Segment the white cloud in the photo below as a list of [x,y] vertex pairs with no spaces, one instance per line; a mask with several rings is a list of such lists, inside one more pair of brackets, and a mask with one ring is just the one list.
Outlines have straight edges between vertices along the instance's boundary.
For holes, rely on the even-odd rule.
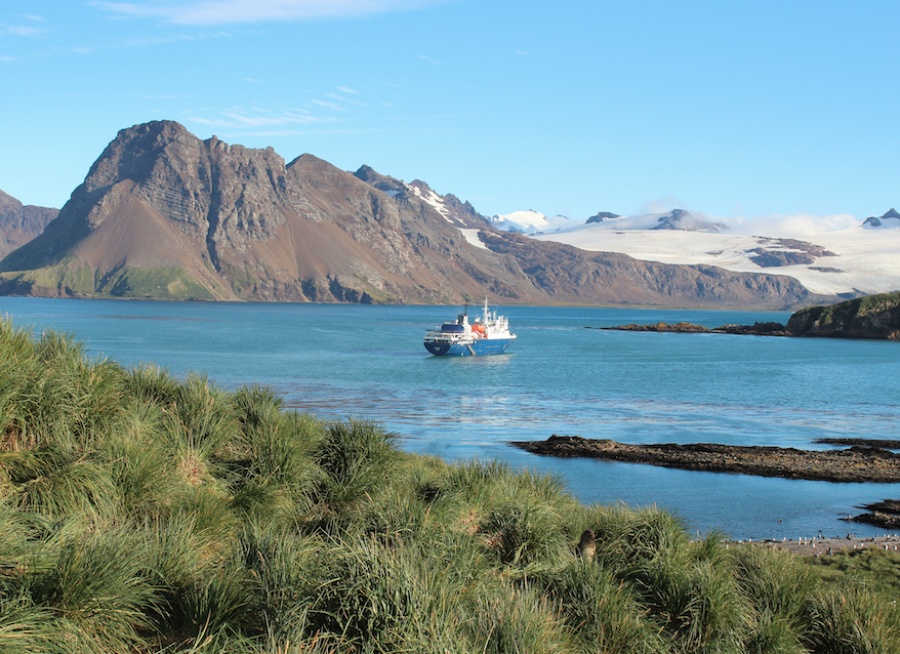
[[723,219],[729,226],[729,231],[740,234],[779,237],[809,238],[859,227],[861,221],[849,214],[841,214],[822,216],[815,216],[804,214],[787,215],[774,214],[766,216],[758,216],[749,218],[741,217]]
[[219,0],[172,0],[162,3],[149,1],[142,2],[116,2],[96,1],[89,4],[123,17],[154,18],[175,24],[198,25],[231,24],[291,20],[307,20],[323,18],[349,18],[389,12],[415,10],[442,3],[449,0]]
[[441,65],[440,61],[432,58],[425,55],[419,55],[420,59],[425,61],[434,65]]
[[697,217],[710,222],[721,222],[728,226],[728,233],[753,236],[808,238],[855,228],[861,226],[861,221],[849,214],[840,214],[821,216],[815,216],[803,213],[790,215],[780,214],[745,216],[718,217],[691,209],[684,202],[673,196],[668,196],[643,204],[637,215],[664,213],[676,209],[684,209]]
[[42,30],[36,28],[23,26],[0,26],[0,34],[7,34],[16,36],[29,37],[37,36],[42,33]]
[[663,213],[677,208],[687,210],[687,205],[673,196],[667,196],[644,203],[641,207],[638,213],[640,214]]
[[267,138],[289,136],[299,136],[312,134],[319,135],[334,135],[338,134],[342,135],[370,133],[381,131],[376,129],[338,129],[332,130],[310,129],[308,130],[269,130],[246,132],[241,132],[241,135],[262,138]]
[[196,96],[186,95],[161,95],[141,94],[138,96],[142,99],[149,100],[175,100],[192,99]]
[[[347,98],[343,96],[339,95],[335,93],[329,93],[324,96],[330,99],[355,106],[366,107],[366,103],[360,101],[352,98]],[[347,92],[354,94],[357,92],[348,89]],[[340,108],[339,106],[334,108]]]
[[[229,129],[240,131],[251,129],[303,125],[316,125],[336,122],[336,119],[326,117],[321,118],[303,114],[298,111],[284,111],[278,114],[262,108],[245,109],[238,107],[219,111],[218,114],[206,117],[192,116],[185,120],[209,127]],[[267,132],[272,135],[284,133],[283,129],[275,132]]]
[[318,99],[314,99],[311,101],[315,104],[331,109],[335,110],[344,111],[345,109],[336,104],[323,101]]
[[338,90],[344,93],[353,94],[358,94],[358,92],[348,87],[343,86],[339,86]]

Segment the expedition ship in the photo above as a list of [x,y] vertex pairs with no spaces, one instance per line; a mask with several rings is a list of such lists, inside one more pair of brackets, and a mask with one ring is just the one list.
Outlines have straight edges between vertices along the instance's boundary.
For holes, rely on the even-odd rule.
[[424,337],[424,346],[432,354],[438,356],[473,356],[497,354],[503,353],[512,340],[516,338],[515,334],[510,333],[507,319],[489,310],[487,298],[485,298],[483,315],[470,324],[468,320],[468,305],[463,313],[459,314],[455,321],[442,324],[440,328],[427,330]]

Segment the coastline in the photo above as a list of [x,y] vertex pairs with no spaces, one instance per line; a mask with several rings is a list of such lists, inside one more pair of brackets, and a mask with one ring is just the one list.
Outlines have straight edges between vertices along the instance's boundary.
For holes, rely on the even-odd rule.
[[762,446],[736,446],[700,443],[687,445],[673,444],[636,445],[619,443],[611,440],[595,440],[574,436],[560,436],[554,434],[544,441],[524,441],[510,442],[513,446],[538,455],[572,458],[590,458],[652,465],[686,470],[743,474],[758,476],[842,483],[900,483],[900,455],[873,445],[854,445],[844,450],[818,451]]
[[881,549],[885,551],[900,551],[900,535],[894,534],[885,534],[880,536],[866,537],[859,537],[849,532],[846,537],[833,536],[827,537],[821,534],[810,538],[800,537],[796,539],[765,539],[757,540],[751,539],[733,540],[725,541],[726,549],[732,546],[745,547],[757,547],[779,551],[783,551],[800,556],[814,557],[829,556],[850,550],[861,550],[869,548]]

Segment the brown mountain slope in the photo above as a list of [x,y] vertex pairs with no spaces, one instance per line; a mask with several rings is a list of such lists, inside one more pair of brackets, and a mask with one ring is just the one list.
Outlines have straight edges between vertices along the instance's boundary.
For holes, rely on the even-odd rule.
[[0,190],[0,259],[6,255],[34,238],[42,232],[50,221],[54,219],[59,213],[59,209],[47,208],[24,204]]
[[0,292],[21,294],[186,299],[383,302],[406,303],[459,302],[463,294],[517,303],[560,303],[781,308],[832,300],[811,294],[792,278],[767,275],[739,274],[708,267],[671,266],[638,261],[623,255],[592,253],[500,232],[478,221],[478,213],[452,196],[439,196],[419,181],[394,190],[395,180],[365,168],[352,175],[308,154],[286,164],[276,152],[228,145],[214,137],[201,141],[176,122],[158,121],[122,130],[91,168],[85,180],[43,234],[0,261]]

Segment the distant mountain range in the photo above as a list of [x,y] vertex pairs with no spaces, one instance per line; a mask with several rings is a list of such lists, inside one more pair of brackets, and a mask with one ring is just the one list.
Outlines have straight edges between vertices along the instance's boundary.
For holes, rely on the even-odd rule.
[[[586,224],[533,236],[539,240],[568,244],[583,250],[625,253],[638,259],[684,265],[714,265],[736,272],[770,271],[793,277],[813,292],[849,297],[900,290],[900,215],[893,208],[880,217],[871,217],[862,222],[848,218],[839,229],[815,231],[805,223],[792,231],[802,236],[788,237],[790,220],[774,229],[782,236],[746,233],[703,215],[676,209],[670,212],[621,217],[614,214],[599,214]],[[759,229],[760,225],[752,225],[749,229]]]
[[0,260],[0,293],[48,296],[228,300],[388,303],[460,303],[465,296],[505,303],[777,308],[782,309],[837,300],[835,295],[812,293],[793,278],[769,274],[731,272],[719,267],[675,265],[639,260],[623,254],[590,251],[498,230],[469,205],[452,195],[439,195],[421,180],[406,183],[363,166],[354,175],[306,153],[288,163],[273,151],[226,144],[215,137],[201,141],[176,122],[157,121],[121,130],[88,171],[86,179],[42,233]]

